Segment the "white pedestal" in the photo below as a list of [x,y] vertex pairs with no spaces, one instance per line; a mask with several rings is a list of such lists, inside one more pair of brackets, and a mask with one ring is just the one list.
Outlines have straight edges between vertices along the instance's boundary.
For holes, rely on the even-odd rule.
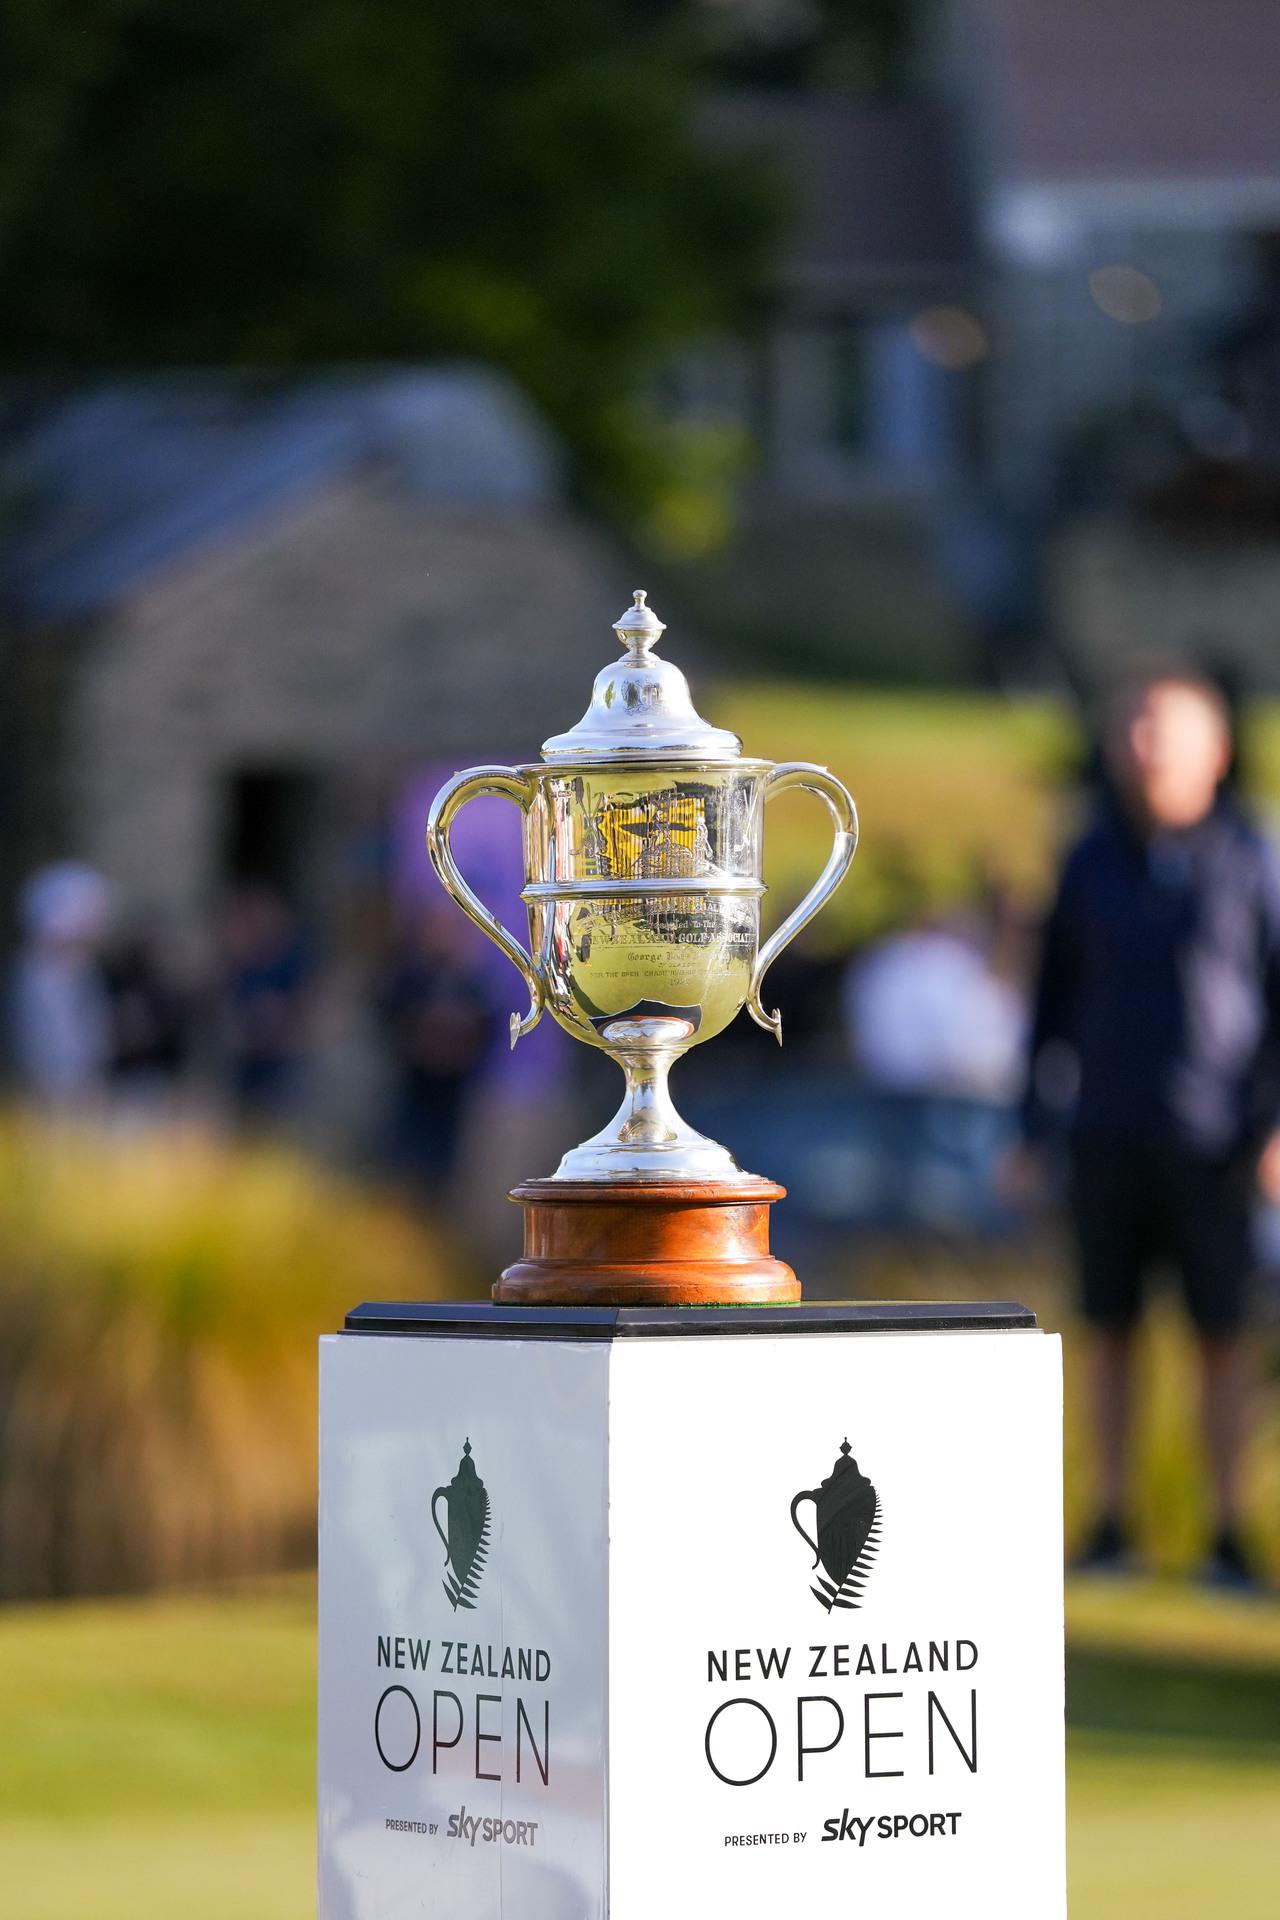
[[1060,1345],[1011,1306],[568,1310],[426,1305],[360,1309],[322,1346],[319,1767],[321,1920],[678,1920],[860,1914],[875,1920],[1063,1920],[1064,1910]]

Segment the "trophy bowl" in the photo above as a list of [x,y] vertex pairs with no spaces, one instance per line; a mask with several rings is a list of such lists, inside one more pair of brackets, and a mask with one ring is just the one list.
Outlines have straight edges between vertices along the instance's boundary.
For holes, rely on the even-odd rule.
[[[857,843],[857,812],[846,788],[822,767],[744,758],[736,735],[709,726],[694,711],[683,674],[650,651],[663,629],[640,590],[614,631],[627,652],[597,676],[591,706],[577,726],[545,743],[541,763],[473,768],[446,783],[431,807],[427,845],[445,890],[519,968],[530,991],[529,1010],[511,1018],[512,1045],[548,1010],[567,1032],[617,1059],[627,1082],[621,1107],[606,1128],[564,1155],[553,1178],[581,1182],[750,1182],[726,1149],[696,1132],[677,1114],[668,1089],[669,1068],[684,1052],[721,1032],[742,1008],[781,1041],[781,1017],[761,1003],[762,982],[773,960],[828,899],[847,871]],[[510,798],[523,810],[528,949],[497,921],[466,883],[452,855],[448,831],[461,806],[482,793]],[[765,801],[775,794],[798,787],[824,800],[835,828],[829,858],[810,892],[762,946],[759,936]]]

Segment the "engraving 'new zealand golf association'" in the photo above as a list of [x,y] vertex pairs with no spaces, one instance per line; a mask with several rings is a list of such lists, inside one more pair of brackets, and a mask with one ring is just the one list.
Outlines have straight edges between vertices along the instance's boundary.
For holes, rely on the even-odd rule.
[[[729,1788],[750,1789],[789,1778],[815,1786],[820,1779],[935,1782],[979,1772],[979,1688],[970,1677],[979,1663],[979,1646],[971,1639],[945,1637],[926,1641],[820,1642],[780,1647],[721,1647],[706,1650],[706,1683],[736,1690],[713,1706],[705,1726],[705,1763],[718,1781]],[[815,1488],[796,1493],[790,1505],[790,1523],[812,1553],[810,1593],[828,1616],[861,1609],[881,1543],[882,1507],[876,1487],[859,1466],[846,1436],[828,1476]],[[842,1809],[821,1819],[820,1841],[854,1843],[955,1837],[965,1816],[958,1808],[912,1806],[896,1811]],[[804,1844],[810,1833],[757,1829],[724,1833],[726,1847]],[[837,1683],[866,1679],[892,1682],[853,1690]],[[806,1503],[812,1506],[812,1534],[801,1517]]]

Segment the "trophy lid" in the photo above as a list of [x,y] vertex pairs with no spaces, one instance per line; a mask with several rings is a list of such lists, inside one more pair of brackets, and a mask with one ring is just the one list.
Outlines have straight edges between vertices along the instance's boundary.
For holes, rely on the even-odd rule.
[[646,603],[646,590],[635,590],[631,606],[613,628],[626,652],[596,675],[590,707],[574,727],[543,742],[542,753],[545,761],[657,757],[719,762],[739,757],[742,748],[739,736],[703,721],[694,707],[685,675],[673,664],[652,654],[665,626]]

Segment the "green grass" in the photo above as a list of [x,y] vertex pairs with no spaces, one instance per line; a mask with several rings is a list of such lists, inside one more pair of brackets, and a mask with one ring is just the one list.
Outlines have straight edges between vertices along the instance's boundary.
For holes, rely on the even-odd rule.
[[1072,1913],[1095,1920],[1150,1916],[1152,1920],[1260,1920],[1274,1911],[1275,1831],[1280,1795],[1280,1609],[1273,1604],[1238,1601],[1166,1581],[1074,1582],[1068,1594],[1069,1841]]
[[1280,1757],[1254,1762],[1199,1756],[1193,1751],[1073,1735],[1069,1748],[1069,1897],[1073,1920],[1272,1920],[1276,1901],[1276,1829],[1280,1792]]
[[46,1821],[5,1821],[0,1829],[6,1913],[18,1920],[214,1920],[314,1920],[314,1829],[310,1811],[300,1806],[287,1812],[85,1821],[72,1827]]
[[16,1920],[310,1920],[314,1913],[314,1592],[304,1579],[219,1598],[71,1604],[0,1611],[0,1909]]
[[[301,1579],[241,1588],[223,1597],[76,1604],[0,1611],[0,1852],[4,1913],[25,1920],[309,1920],[313,1913],[313,1590]],[[1275,1909],[1275,1825],[1280,1796],[1280,1609],[1193,1593],[1171,1583],[1080,1584],[1068,1595],[1071,1644],[1069,1808],[1073,1920],[1269,1920]]]
[[312,1788],[314,1593],[311,1581],[300,1576],[219,1597],[83,1603],[15,1609],[0,1613],[0,1803],[5,1817],[50,1818],[62,1823],[111,1818],[192,1818],[196,1813],[237,1816],[306,1806]]

